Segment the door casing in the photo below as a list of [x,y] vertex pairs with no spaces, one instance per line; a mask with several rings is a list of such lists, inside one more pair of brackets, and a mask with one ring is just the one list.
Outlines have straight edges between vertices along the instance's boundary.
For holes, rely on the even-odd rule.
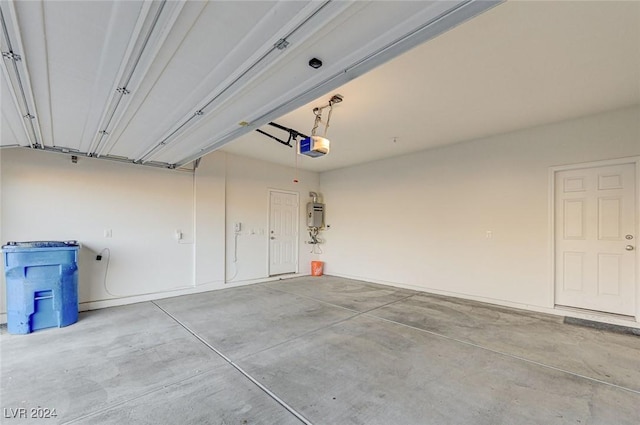
[[291,195],[295,195],[297,208],[296,209],[296,217],[295,224],[296,222],[295,232],[296,236],[294,249],[295,257],[295,268],[294,273],[299,273],[299,255],[300,223],[300,197],[298,192],[269,188],[267,195],[267,206],[268,204],[267,213],[267,241],[266,239],[267,247],[267,272],[268,276],[272,276],[271,271],[271,245],[270,241],[271,233],[271,201],[272,193],[276,192],[289,194]]
[[[614,165],[631,164],[635,164],[635,214],[634,233],[636,237],[634,243],[635,251],[635,318],[636,322],[640,322],[640,258],[638,242],[640,236],[640,156],[634,156],[609,160],[605,160],[550,167],[549,172],[549,246],[550,258],[548,298],[549,302],[548,307],[554,309],[561,310],[563,307],[556,307],[555,300],[555,290],[556,286],[555,275],[556,262],[555,235],[555,199],[556,191],[555,182],[556,172],[586,168],[591,168]],[[589,312],[595,315],[608,315],[605,313],[589,310]]]

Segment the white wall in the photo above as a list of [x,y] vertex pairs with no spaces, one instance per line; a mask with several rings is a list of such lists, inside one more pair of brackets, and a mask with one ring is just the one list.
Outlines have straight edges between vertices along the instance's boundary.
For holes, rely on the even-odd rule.
[[[0,150],[1,243],[9,241],[78,239],[82,244],[80,260],[80,308],[106,306],[255,282],[268,279],[268,188],[288,190],[300,193],[300,274],[309,274],[309,262],[316,258],[305,243],[304,207],[310,190],[321,192],[327,205],[327,222],[332,227],[321,235],[328,241],[324,246],[325,273],[529,306],[551,307],[549,267],[549,166],[640,155],[640,108],[636,107],[441,148],[322,174],[299,172],[299,183],[294,183],[295,169],[219,152],[204,157],[196,174],[148,168],[80,157],[77,165],[66,156],[21,149]],[[233,264],[233,222],[243,222],[243,229],[238,238],[238,264]],[[105,288],[106,259],[97,263],[94,256],[106,247],[112,251]],[[5,312],[4,277],[1,273],[0,311]],[[174,237],[176,228],[185,232],[181,244]],[[113,237],[104,238],[103,230],[112,229]],[[485,239],[486,230],[493,231],[493,239]]]
[[[225,287],[268,278],[267,261],[268,252],[266,234],[250,235],[243,230],[239,238],[238,257],[241,261],[239,271],[232,282],[225,283],[225,274],[234,273],[225,269],[230,263],[234,221],[244,221],[248,228],[265,228],[268,211],[267,187],[299,191],[301,202],[306,202],[309,190],[318,190],[319,178],[316,173],[302,173],[298,184],[292,184],[294,169],[217,152],[204,157],[194,177],[192,173],[150,168],[82,157],[73,165],[69,156],[22,149],[4,149],[1,154],[1,242],[35,240],[79,240],[83,246],[80,252],[79,295],[82,309],[114,305]],[[308,274],[311,257],[301,242],[300,247],[301,274]],[[5,313],[4,276],[2,272],[0,313]],[[103,261],[95,261],[96,254],[108,248],[111,256],[104,252]],[[175,238],[177,228],[183,232],[183,241]],[[106,238],[103,232],[111,229],[112,237]],[[305,219],[301,213],[301,230]]]
[[[95,301],[187,287],[193,283],[192,260],[193,244],[178,244],[174,236],[176,228],[185,232],[185,241],[193,241],[193,178],[191,174],[152,169],[142,169],[127,165],[79,157],[78,164],[71,164],[71,157],[48,153],[12,149],[4,151],[2,157],[3,241],[54,240],[76,239],[82,243],[79,278],[82,283],[79,288],[79,302]],[[111,258],[105,253],[103,262],[95,261],[95,255],[106,248],[110,250]],[[104,238],[105,229],[111,229],[112,238]],[[105,286],[105,275],[108,262],[109,268]]]
[[225,284],[225,243],[226,237],[225,228],[226,156],[220,153],[215,153],[203,157],[196,172],[195,189],[195,222],[196,226],[195,255],[194,261],[195,263],[196,285],[211,285],[219,287]]
[[[310,262],[318,257],[311,254],[309,246],[304,243],[309,239],[306,233],[306,204],[310,199],[308,195],[310,191],[317,191],[319,184],[319,177],[317,173],[300,171],[296,174],[295,169],[277,166],[266,162],[229,154],[227,158],[227,179],[226,202],[227,230],[227,279],[232,282],[257,279],[268,275],[268,210],[263,207],[269,203],[268,189],[279,189],[298,193],[300,205],[299,214],[300,231],[299,242],[299,273],[310,275]],[[242,230],[238,238],[237,264],[233,264],[234,222],[242,222]],[[299,183],[292,182],[297,177]]]
[[[324,233],[327,242],[324,248],[325,273],[468,297],[492,300],[525,306],[553,307],[550,276],[549,185],[549,168],[553,166],[629,156],[640,155],[640,108],[635,107],[459,144],[321,174],[321,189],[327,205],[327,222],[332,228]],[[493,231],[493,239],[486,239],[486,231]]]

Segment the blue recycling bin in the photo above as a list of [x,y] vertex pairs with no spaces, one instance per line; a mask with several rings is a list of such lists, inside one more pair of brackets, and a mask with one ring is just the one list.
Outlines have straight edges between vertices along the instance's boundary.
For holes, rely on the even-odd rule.
[[75,241],[60,242],[56,241],[36,241],[34,242],[10,242],[2,247],[5,268],[7,303],[7,331],[12,334],[27,334],[35,330],[53,327],[65,327],[78,321],[78,258],[79,244]]

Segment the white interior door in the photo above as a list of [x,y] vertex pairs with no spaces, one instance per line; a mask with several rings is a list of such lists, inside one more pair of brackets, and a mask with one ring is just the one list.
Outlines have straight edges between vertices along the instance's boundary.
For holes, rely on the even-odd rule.
[[635,223],[637,214],[635,196],[635,164],[623,164],[555,172],[555,304],[632,316],[635,312],[636,262],[636,245]]
[[269,246],[269,276],[297,272],[298,254],[298,223],[299,219],[298,194],[296,193],[279,191],[270,191]]

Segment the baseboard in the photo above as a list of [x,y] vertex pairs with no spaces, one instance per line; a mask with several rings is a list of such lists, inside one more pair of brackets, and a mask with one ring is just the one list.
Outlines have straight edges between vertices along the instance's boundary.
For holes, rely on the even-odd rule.
[[560,308],[553,308],[516,302],[488,297],[478,296],[426,287],[408,284],[400,282],[395,282],[352,275],[335,273],[331,273],[330,276],[340,277],[391,286],[405,289],[409,289],[421,292],[447,296],[502,306],[558,316],[575,318],[640,329],[640,323],[632,317],[625,317],[609,315],[595,311],[577,311]]
[[[345,274],[331,273],[329,276],[358,280],[401,288],[415,290],[421,292],[448,296],[530,311],[558,316],[575,318],[640,329],[640,323],[631,318],[618,317],[603,313],[580,310],[574,310],[559,308],[551,308],[499,299],[472,295],[402,283]],[[79,310],[85,311],[131,304],[148,301],[224,289],[299,277],[309,276],[311,275],[298,273],[236,282],[212,282],[193,287],[170,291],[127,297],[92,301],[80,303]],[[7,320],[7,313],[0,313],[0,323],[4,324]]]
[[[143,302],[193,294],[225,289],[291,278],[309,276],[309,274],[300,273],[283,275],[233,282],[214,281],[190,287],[166,291],[108,299],[88,301],[79,303],[79,311],[88,311],[97,309],[127,305]],[[0,313],[0,324],[5,324],[7,321],[7,313]]]
[[86,311],[104,308],[137,303],[199,293],[221,290],[232,288],[273,281],[281,279],[308,276],[305,274],[292,274],[290,275],[284,275],[233,282],[226,282],[217,281],[178,290],[148,294],[137,296],[122,298],[94,301],[80,303],[79,307],[79,311]]

